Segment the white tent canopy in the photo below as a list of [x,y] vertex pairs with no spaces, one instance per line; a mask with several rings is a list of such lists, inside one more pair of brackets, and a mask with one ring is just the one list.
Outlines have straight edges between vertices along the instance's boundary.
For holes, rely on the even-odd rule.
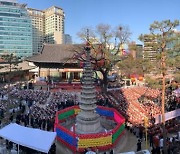
[[54,141],[56,136],[56,132],[49,132],[38,129],[30,128],[22,126],[19,125],[15,123],[12,123],[8,125],[1,129],[0,130],[0,136],[19,145],[20,145],[31,148],[32,149],[46,153],[50,150],[51,146],[52,145]]

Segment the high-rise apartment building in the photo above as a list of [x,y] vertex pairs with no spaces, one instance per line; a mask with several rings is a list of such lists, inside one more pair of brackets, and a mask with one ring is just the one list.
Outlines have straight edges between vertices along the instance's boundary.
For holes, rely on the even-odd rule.
[[16,56],[21,57],[27,57],[32,55],[32,28],[31,19],[29,18],[25,4],[19,4],[14,0],[0,0],[0,54],[7,53],[14,53]]
[[152,38],[147,35],[144,35],[144,47],[143,54],[143,58],[148,59],[151,61],[155,61],[156,60],[157,52],[152,45],[153,43],[157,43],[156,40],[154,40],[153,36]]
[[28,8],[28,12],[32,20],[33,30],[33,52],[34,54],[40,51],[43,45],[43,41],[44,43],[53,44],[61,44],[63,43],[64,29],[64,19],[65,17],[64,12],[61,8],[54,6],[51,7],[45,10],[39,10]]
[[45,41],[46,43],[55,44],[61,44],[63,43],[64,27],[64,18],[65,16],[63,10],[60,8],[55,6],[51,6],[53,7],[47,9],[43,12],[45,12]]

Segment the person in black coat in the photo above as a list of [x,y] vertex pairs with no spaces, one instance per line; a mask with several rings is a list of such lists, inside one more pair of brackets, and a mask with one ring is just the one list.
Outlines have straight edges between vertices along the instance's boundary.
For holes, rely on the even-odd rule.
[[151,152],[151,154],[156,154],[156,150],[153,145]]
[[11,112],[10,118],[9,119],[11,123],[13,120],[13,114]]
[[150,132],[149,137],[150,148],[151,147],[153,147],[153,136]]
[[48,154],[56,154],[56,147],[55,142],[51,147],[51,148]]
[[139,130],[139,138],[142,139],[143,137],[143,131],[141,127]]
[[156,146],[156,154],[160,154],[161,152],[159,145],[157,148]]
[[110,154],[114,154],[113,150],[111,148],[110,153]]
[[141,151],[141,141],[142,140],[138,139],[137,147],[137,151]]

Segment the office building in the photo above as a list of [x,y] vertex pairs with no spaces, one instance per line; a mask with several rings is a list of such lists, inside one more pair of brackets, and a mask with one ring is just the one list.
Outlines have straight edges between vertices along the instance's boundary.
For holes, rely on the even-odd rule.
[[68,34],[64,34],[64,44],[72,44],[72,37]]
[[31,56],[32,54],[32,28],[31,19],[29,18],[25,4],[18,4],[16,0],[0,0],[0,54],[7,53],[13,53],[18,57],[22,57],[22,58]]
[[32,20],[33,32],[33,52],[34,54],[40,52],[44,43],[53,44],[61,44],[63,43],[64,31],[64,19],[65,17],[64,12],[61,8],[54,6],[51,7],[45,10],[40,10],[29,8],[28,7],[28,12]]
[[32,22],[32,30],[33,42],[32,40],[33,46],[33,54],[37,53],[37,52],[41,51],[44,40],[44,32],[45,34],[44,27],[44,13],[40,10],[32,9],[28,8],[28,14],[30,15]]

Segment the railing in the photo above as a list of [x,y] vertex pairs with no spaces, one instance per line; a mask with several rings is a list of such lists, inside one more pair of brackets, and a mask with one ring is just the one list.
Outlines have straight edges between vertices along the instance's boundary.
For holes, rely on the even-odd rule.
[[73,132],[61,125],[64,122],[68,119],[68,120],[75,117],[80,111],[79,106],[73,106],[60,111],[57,111],[55,121],[55,130],[57,133],[57,140],[69,148],[73,151],[81,152],[90,147],[92,149],[97,150],[95,149],[102,150],[108,150],[116,145],[119,140],[124,132],[125,126],[125,119],[119,113],[119,112],[112,108],[102,107],[104,106],[99,106],[96,108],[96,112],[101,116],[105,117],[105,118],[114,120],[117,124],[112,130],[98,133],[94,134],[76,134],[75,129],[75,125],[76,124],[72,125]]

